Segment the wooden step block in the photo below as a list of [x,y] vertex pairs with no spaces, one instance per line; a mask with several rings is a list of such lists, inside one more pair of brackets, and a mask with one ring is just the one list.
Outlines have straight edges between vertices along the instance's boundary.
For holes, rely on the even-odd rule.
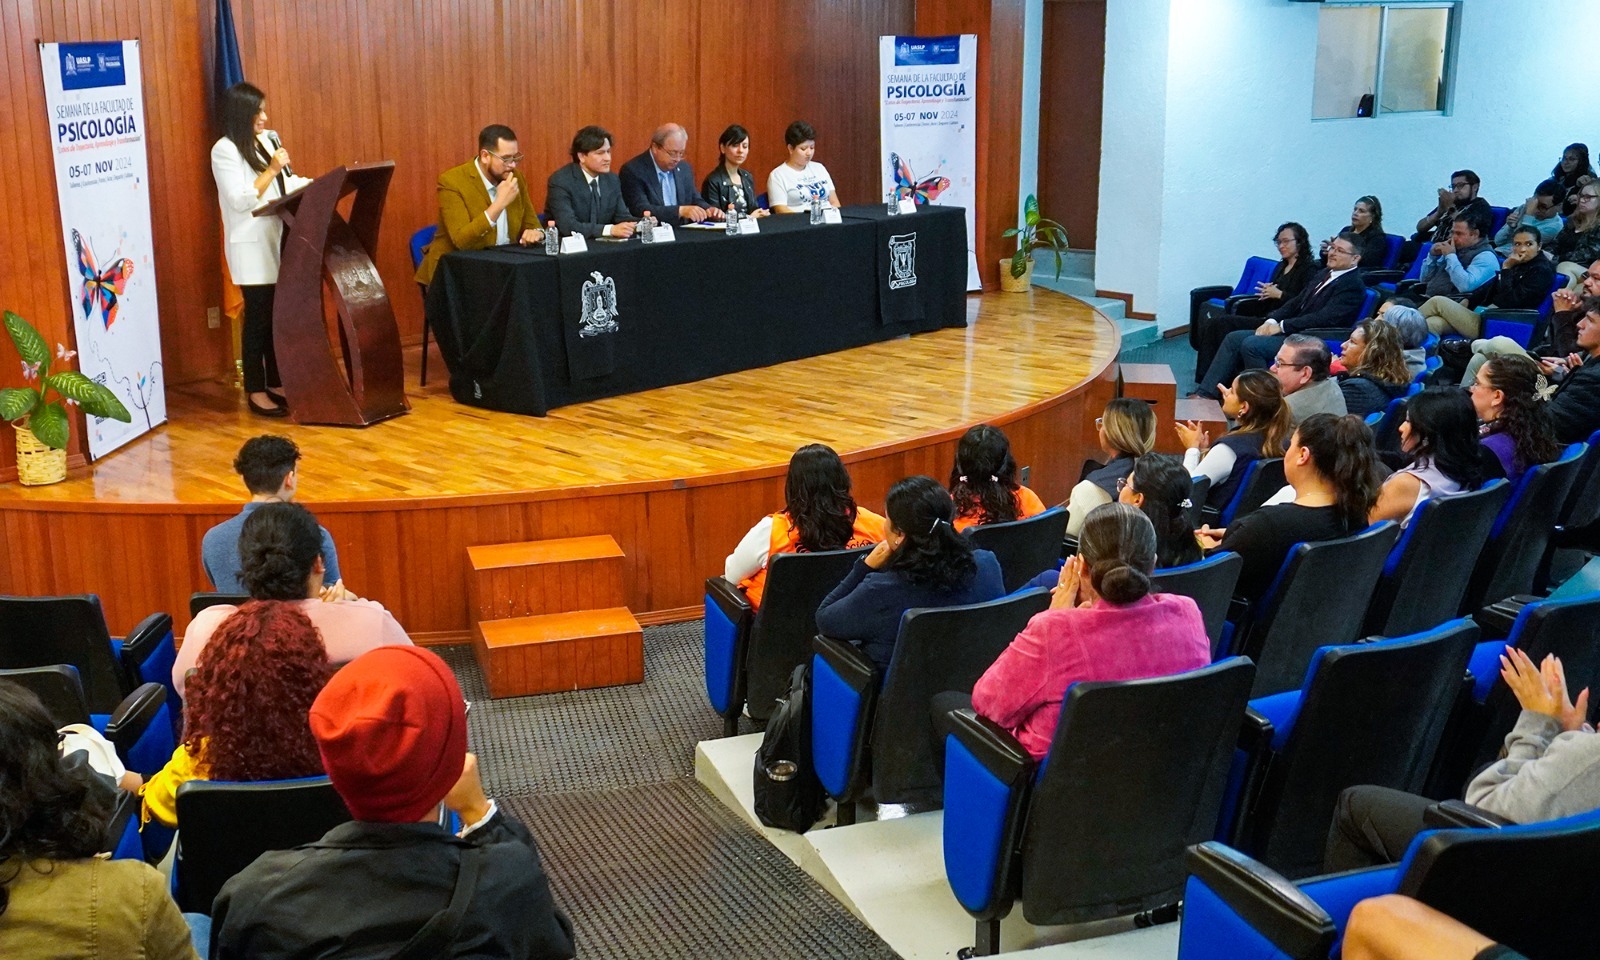
[[[1224,435],[1228,428],[1227,419],[1218,402],[1204,398],[1190,398],[1177,401],[1176,416],[1179,421],[1198,421],[1202,430],[1207,431],[1213,442]],[[1163,427],[1158,424],[1158,431]]]
[[1156,418],[1157,428],[1155,450],[1168,453],[1181,453],[1182,449],[1171,426],[1174,416],[1177,386],[1171,367],[1164,364],[1119,363],[1119,396],[1144,400],[1150,403]]
[[642,628],[626,607],[481,621],[474,625],[474,648],[492,697],[499,698],[642,682],[644,671]]
[[483,621],[624,606],[624,553],[610,535],[593,536],[468,547],[468,595],[472,620]]

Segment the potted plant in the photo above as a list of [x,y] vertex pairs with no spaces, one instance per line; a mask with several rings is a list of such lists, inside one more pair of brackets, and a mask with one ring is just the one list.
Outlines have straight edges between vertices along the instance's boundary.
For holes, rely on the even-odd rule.
[[1023,225],[1006,230],[1002,237],[1017,237],[1017,250],[1012,256],[1001,260],[1001,285],[1003,290],[1011,292],[1024,292],[1029,289],[1035,261],[1031,251],[1038,248],[1049,248],[1055,255],[1056,279],[1059,279],[1062,266],[1062,254],[1068,251],[1068,239],[1065,229],[1058,222],[1041,217],[1036,197],[1030,194],[1025,200]]
[[[51,483],[65,479],[66,449],[71,431],[66,406],[80,406],[87,414],[130,423],[131,415],[109,388],[72,369],[51,370],[52,359],[47,343],[30,323],[11,311],[4,312],[4,326],[21,359],[24,379],[34,386],[0,389],[0,417],[12,423],[16,434],[19,480],[28,485]],[[59,344],[54,358],[63,366],[76,354]],[[53,392],[59,399],[51,401],[46,392]]]

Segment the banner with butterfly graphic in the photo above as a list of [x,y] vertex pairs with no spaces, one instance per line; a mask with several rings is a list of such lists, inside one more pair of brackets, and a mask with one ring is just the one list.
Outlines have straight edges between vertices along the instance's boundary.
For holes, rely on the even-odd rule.
[[912,199],[917,205],[936,204],[965,207],[967,244],[967,290],[981,290],[976,254],[975,232],[976,184],[976,116],[977,36],[967,34],[937,37],[880,36],[880,136],[883,199]]
[[86,416],[89,459],[99,458],[167,421],[153,257],[148,163],[139,40],[84,43],[41,43],[40,51],[76,340],[78,368],[87,376],[111,389],[133,415],[131,424]]

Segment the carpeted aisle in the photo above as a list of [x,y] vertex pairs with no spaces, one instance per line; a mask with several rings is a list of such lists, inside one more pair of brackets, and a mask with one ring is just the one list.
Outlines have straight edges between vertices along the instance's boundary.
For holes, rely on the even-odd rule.
[[720,735],[721,722],[706,703],[702,683],[702,625],[698,622],[645,629],[646,679],[641,685],[490,702],[469,647],[434,648],[451,664],[469,701],[469,744],[479,758],[487,790],[533,830],[557,898],[576,926],[579,957],[654,960],[861,958],[895,958],[894,952],[804,873],[693,781],[695,743]]

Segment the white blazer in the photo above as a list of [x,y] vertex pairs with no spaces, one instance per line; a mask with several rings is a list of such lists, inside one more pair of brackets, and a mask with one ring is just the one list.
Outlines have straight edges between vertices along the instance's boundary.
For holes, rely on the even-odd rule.
[[[253,170],[232,141],[224,136],[214,144],[211,153],[211,165],[217,187],[225,240],[225,255],[233,283],[240,285],[267,285],[276,283],[279,268],[282,221],[276,217],[255,217],[254,210],[284,195],[276,177],[258,198],[253,182],[259,174]],[[286,176],[287,188],[292,191],[312,182],[306,177]],[[270,153],[271,145],[263,133],[257,137]]]

